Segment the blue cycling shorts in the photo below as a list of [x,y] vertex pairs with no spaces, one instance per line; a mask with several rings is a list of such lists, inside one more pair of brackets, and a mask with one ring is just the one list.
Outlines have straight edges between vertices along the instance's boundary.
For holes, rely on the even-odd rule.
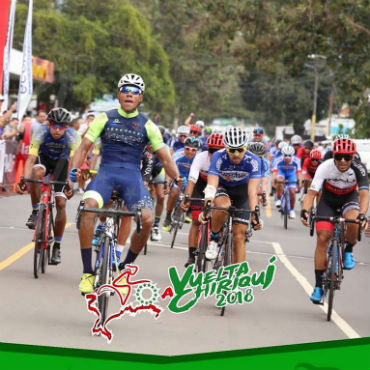
[[91,198],[95,199],[98,203],[99,208],[102,208],[111,198],[112,192],[114,189],[118,191],[124,202],[124,205],[130,210],[134,210],[138,207],[152,209],[152,199],[148,191],[143,182],[140,170],[134,170],[130,169],[104,166],[100,168],[97,175],[88,186],[83,196],[83,199]]
[[296,172],[286,173],[282,171],[278,171],[277,176],[277,177],[282,176],[286,182],[287,181],[292,182],[289,184],[287,184],[288,188],[294,188],[298,185],[296,183],[298,180]]

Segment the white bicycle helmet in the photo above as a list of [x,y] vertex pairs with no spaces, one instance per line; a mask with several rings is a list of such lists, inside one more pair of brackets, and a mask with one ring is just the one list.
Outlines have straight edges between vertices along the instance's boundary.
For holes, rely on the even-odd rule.
[[293,135],[291,138],[290,143],[291,141],[291,145],[297,144],[301,144],[302,140],[301,136],[297,135]]
[[248,141],[247,132],[243,129],[239,127],[228,127],[225,132],[224,135],[224,141],[225,147],[232,149],[235,149],[240,148],[246,145]]
[[285,147],[289,145],[284,141],[281,141],[278,145],[278,148],[280,151]]
[[146,91],[145,90],[145,84],[141,76],[133,73],[130,73],[123,76],[122,76],[118,83],[118,89],[119,89],[123,86],[128,85],[135,86],[141,89],[142,92]]
[[291,156],[295,154],[295,151],[293,147],[288,145],[284,146],[286,147],[283,147],[281,151],[283,155],[287,155]]
[[177,132],[178,135],[189,135],[190,133],[190,128],[188,126],[182,125],[178,127]]
[[203,129],[205,125],[204,121],[200,120],[199,120],[195,122],[195,125],[201,129]]

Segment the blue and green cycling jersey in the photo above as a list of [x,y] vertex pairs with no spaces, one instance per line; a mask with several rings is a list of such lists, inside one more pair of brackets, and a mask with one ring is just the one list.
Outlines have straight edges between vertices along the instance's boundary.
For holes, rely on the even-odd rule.
[[162,136],[157,126],[143,114],[136,110],[131,113],[127,113],[120,108],[108,111],[97,116],[92,123],[85,137],[93,143],[100,137],[101,141],[100,151],[102,156],[101,167],[118,167],[130,169],[140,169],[140,165],[143,151],[146,145],[150,143],[152,145],[154,152],[165,146]]
[[30,145],[29,150],[29,154],[37,156],[40,152],[41,153],[54,160],[62,159],[66,159],[73,156],[74,152],[80,144],[81,140],[80,136],[74,129],[70,128],[67,129],[62,137],[58,139],[54,139],[51,135],[48,125],[40,125],[35,131],[32,136]]

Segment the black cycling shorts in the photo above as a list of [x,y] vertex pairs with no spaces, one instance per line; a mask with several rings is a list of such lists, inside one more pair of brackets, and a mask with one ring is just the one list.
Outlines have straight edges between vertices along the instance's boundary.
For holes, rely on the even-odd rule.
[[231,204],[236,208],[246,210],[237,213],[233,219],[233,223],[239,223],[248,225],[250,216],[249,212],[244,212],[249,211],[248,188],[248,183],[237,186],[233,187],[228,187],[223,185],[218,187],[216,194],[216,198],[220,196],[227,196],[231,199]]

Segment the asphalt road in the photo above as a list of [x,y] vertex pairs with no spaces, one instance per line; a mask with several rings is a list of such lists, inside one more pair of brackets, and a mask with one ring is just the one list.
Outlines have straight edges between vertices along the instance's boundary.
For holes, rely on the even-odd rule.
[[[134,317],[125,314],[121,319],[113,321],[110,326],[114,336],[110,343],[103,337],[92,336],[91,331],[95,318],[87,309],[85,300],[78,291],[78,285],[82,270],[77,231],[74,224],[75,213],[80,196],[76,195],[67,205],[68,223],[62,245],[62,263],[57,266],[49,266],[46,273],[38,279],[33,278],[33,261],[32,232],[24,226],[30,212],[30,201],[28,195],[0,198],[0,284],[2,291],[0,309],[0,341],[4,342],[139,353],[171,355],[251,348],[322,341],[370,336],[370,247],[369,238],[364,238],[355,248],[356,269],[346,272],[342,288],[335,296],[333,320],[328,323],[322,306],[313,305],[309,300],[314,281],[313,258],[315,240],[297,219],[290,222],[288,230],[284,230],[282,221],[276,210],[263,211],[264,229],[254,233],[252,240],[247,245],[247,259],[252,272],[266,269],[269,260],[273,255],[277,256],[275,279],[267,290],[254,289],[254,301],[250,304],[235,305],[227,309],[224,317],[220,316],[214,298],[201,299],[195,307],[187,313],[175,314],[166,309],[166,300],[160,303],[163,311],[157,320],[148,312],[139,313]],[[185,225],[179,234],[174,250],[169,248],[169,235],[162,232],[162,242],[150,242],[147,256],[140,255],[136,261],[140,268],[139,277],[151,279],[161,291],[170,285],[167,268],[175,265],[182,274],[187,256],[188,225]]]

